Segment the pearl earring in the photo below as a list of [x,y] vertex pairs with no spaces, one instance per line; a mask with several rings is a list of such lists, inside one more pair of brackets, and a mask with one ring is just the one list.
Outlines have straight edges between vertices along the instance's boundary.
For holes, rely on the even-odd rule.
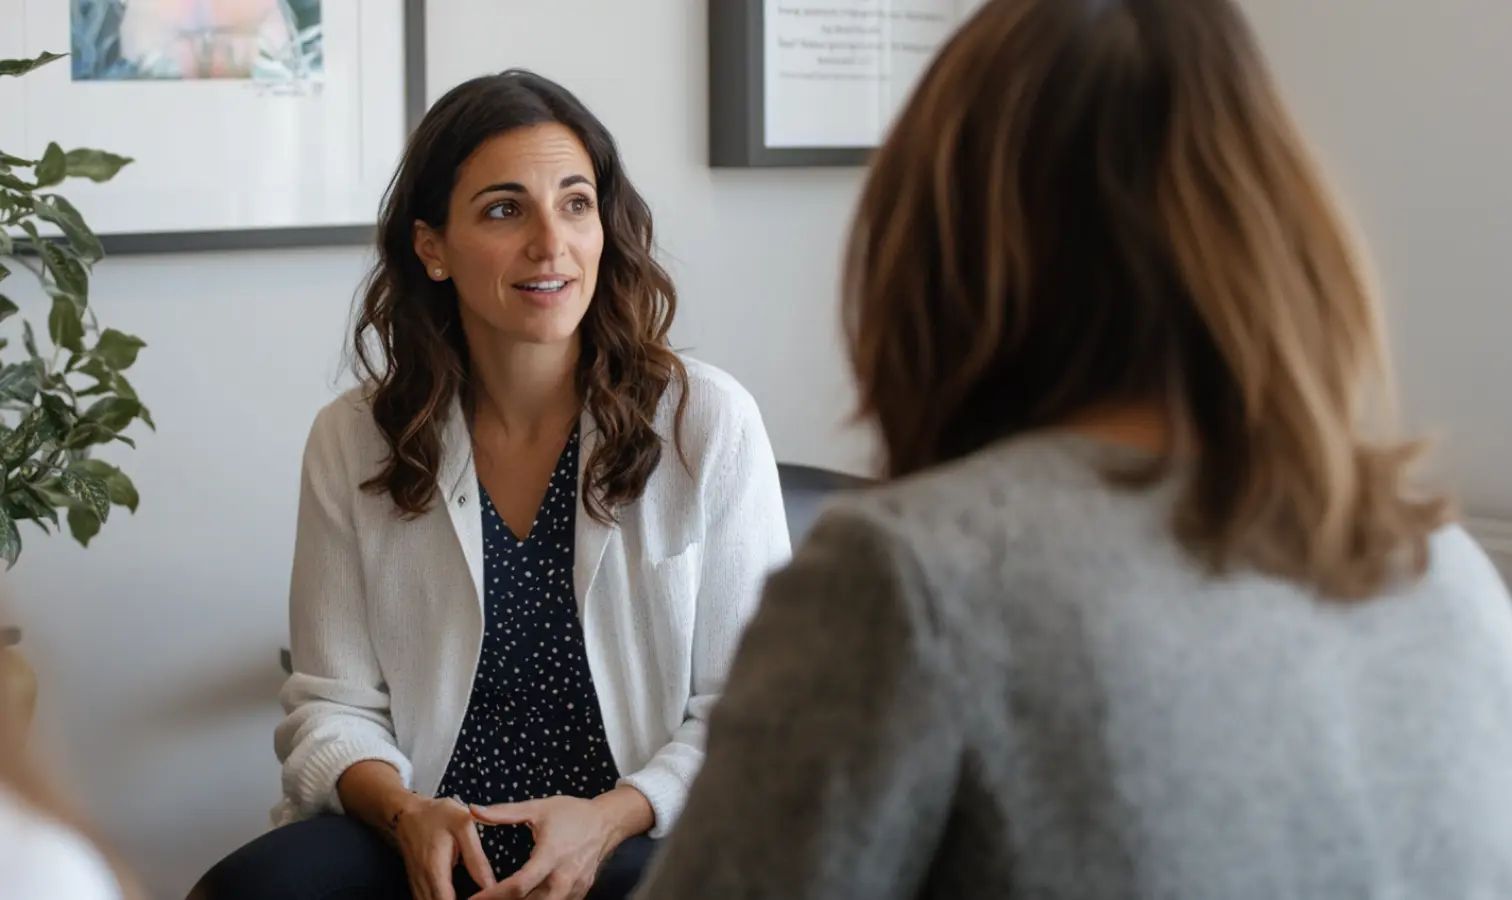
[[445,271],[441,268],[434,268],[433,273],[434,277],[438,279],[444,277]]

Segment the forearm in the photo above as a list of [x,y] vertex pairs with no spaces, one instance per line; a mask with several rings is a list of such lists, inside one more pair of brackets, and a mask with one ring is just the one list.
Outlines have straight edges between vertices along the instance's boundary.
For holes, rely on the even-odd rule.
[[617,846],[632,837],[648,832],[655,824],[654,810],[646,797],[639,790],[627,785],[621,785],[606,793],[600,795],[592,801],[609,825],[612,845]]
[[343,808],[347,814],[367,824],[387,836],[392,836],[396,817],[399,813],[415,808],[424,802],[424,798],[407,789],[399,772],[386,762],[368,760],[351,765],[337,781],[337,792]]

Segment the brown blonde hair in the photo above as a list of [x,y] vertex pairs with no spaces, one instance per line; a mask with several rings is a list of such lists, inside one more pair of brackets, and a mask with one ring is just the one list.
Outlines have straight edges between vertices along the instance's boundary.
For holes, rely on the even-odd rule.
[[1232,0],[989,0],[940,52],[873,162],[849,241],[844,284],[846,323],[862,416],[880,427],[888,475],[902,476],[976,451],[989,443],[1119,404],[1158,404],[1170,413],[1181,437],[1169,457],[1191,455],[1191,475],[1172,524],[1183,545],[1218,571],[1243,564],[1301,582],[1337,599],[1370,597],[1401,571],[1425,567],[1428,535],[1449,516],[1444,499],[1411,497],[1406,473],[1419,445],[1370,439],[1368,415],[1388,408],[1390,377],[1377,300],[1343,221],[1276,89],[1252,34]]

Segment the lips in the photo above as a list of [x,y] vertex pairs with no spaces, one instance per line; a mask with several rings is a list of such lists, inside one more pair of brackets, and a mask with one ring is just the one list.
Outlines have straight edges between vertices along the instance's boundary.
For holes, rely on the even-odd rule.
[[513,287],[519,290],[534,293],[553,293],[561,290],[571,283],[571,279],[559,278],[547,278],[545,279],[535,279],[514,284]]

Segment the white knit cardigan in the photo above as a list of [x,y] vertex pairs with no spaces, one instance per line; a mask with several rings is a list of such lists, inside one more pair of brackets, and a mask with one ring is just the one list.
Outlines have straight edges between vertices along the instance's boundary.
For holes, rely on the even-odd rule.
[[[342,808],[335,787],[340,774],[360,760],[392,763],[412,790],[433,796],[448,766],[470,697],[483,637],[482,528],[468,424],[455,406],[445,432],[438,502],[418,520],[402,520],[389,497],[359,487],[380,468],[388,452],[359,389],[352,390],[320,411],[311,430],[304,457],[290,599],[293,670],[280,695],[287,715],[275,731],[275,749],[282,766],[283,797],[272,813],[275,826]],[[652,837],[663,836],[675,821],[703,758],[705,723],[766,576],[789,558],[790,546],[775,460],[755,401],[732,377],[706,364],[685,359],[690,381],[682,437],[685,467],[670,440],[679,390],[668,390],[655,421],[667,447],[640,500],[619,509],[617,524],[604,526],[586,513],[580,486],[575,535],[574,584],[591,671],[613,757],[625,782],[645,795],[656,814]],[[581,424],[581,461],[591,458],[598,430],[586,413]]]

